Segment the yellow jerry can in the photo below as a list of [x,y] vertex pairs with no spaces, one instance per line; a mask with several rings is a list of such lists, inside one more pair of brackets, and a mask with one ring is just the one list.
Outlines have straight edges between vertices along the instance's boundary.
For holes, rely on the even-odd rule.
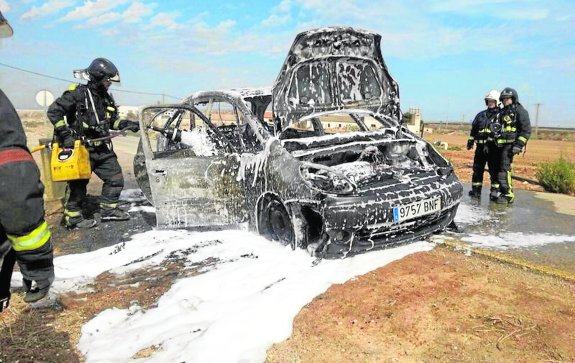
[[51,172],[53,181],[66,181],[80,179],[89,179],[91,175],[91,170],[89,153],[86,147],[80,141],[76,139],[74,149],[63,149],[55,142],[52,147],[51,164]]

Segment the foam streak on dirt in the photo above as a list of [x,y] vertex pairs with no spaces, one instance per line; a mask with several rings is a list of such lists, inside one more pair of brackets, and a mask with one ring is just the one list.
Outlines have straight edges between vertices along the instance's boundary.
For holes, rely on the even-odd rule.
[[293,251],[288,247],[281,246],[252,233],[235,230],[218,232],[152,231],[136,235],[130,241],[88,253],[58,257],[55,262],[57,278],[54,285],[54,292],[78,291],[102,272],[122,273],[149,266],[155,266],[176,253],[187,258],[186,265],[205,266],[199,275],[178,280],[166,294],[159,299],[157,307],[146,310],[135,304],[128,309],[109,309],[102,312],[84,326],[78,347],[88,362],[128,362],[139,351],[153,347],[154,354],[142,361],[151,362],[213,362],[264,361],[269,346],[290,336],[294,317],[302,307],[333,284],[341,283],[415,252],[430,250],[432,245],[422,241],[398,248],[374,252],[342,260],[325,260],[314,266],[314,259],[302,250]]

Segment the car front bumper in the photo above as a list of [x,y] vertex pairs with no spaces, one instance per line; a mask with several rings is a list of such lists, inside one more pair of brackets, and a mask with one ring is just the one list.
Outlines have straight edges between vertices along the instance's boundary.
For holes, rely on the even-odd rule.
[[[338,258],[378,249],[381,249],[422,239],[431,234],[443,230],[452,223],[461,199],[463,190],[461,183],[454,177],[434,183],[418,183],[410,185],[400,184],[383,188],[376,193],[370,193],[366,195],[329,197],[323,200],[320,211],[324,224],[324,237],[320,253],[326,258]],[[399,222],[394,222],[393,208],[404,205],[436,197],[441,197],[441,207],[439,211]]]

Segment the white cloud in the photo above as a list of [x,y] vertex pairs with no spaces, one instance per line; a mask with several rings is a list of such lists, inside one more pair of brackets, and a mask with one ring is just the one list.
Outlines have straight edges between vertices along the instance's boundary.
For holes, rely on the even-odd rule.
[[476,11],[480,8],[483,9],[487,8],[492,7],[494,16],[497,11],[501,10],[500,4],[510,4],[509,0],[468,0],[464,1],[456,0],[438,0],[431,2],[430,10],[436,12],[445,12],[468,13]]
[[22,20],[29,20],[34,18],[46,16],[57,12],[62,9],[67,8],[74,5],[74,2],[66,0],[50,0],[38,7],[35,6],[31,9],[23,14],[20,18]]
[[264,19],[261,23],[263,26],[278,26],[287,24],[291,18],[289,14],[277,15],[279,14],[271,14],[268,18]]
[[109,11],[121,5],[125,4],[129,0],[97,0],[93,1],[87,1],[81,6],[77,7],[73,10],[60,19],[60,21],[75,21],[94,17],[100,15]]
[[469,0],[465,1],[455,0],[441,0],[433,3],[429,9],[433,12],[456,13],[456,14],[471,15],[488,14],[491,16],[509,21],[526,20],[537,20],[546,19],[549,15],[549,10],[540,4],[540,2],[511,2],[507,0]]
[[292,0],[282,0],[279,4],[272,9],[271,13],[268,18],[264,19],[260,24],[266,27],[269,26],[278,26],[287,24],[291,20],[290,12],[292,5]]
[[157,4],[144,4],[138,1],[137,1],[128,6],[130,7],[121,14],[123,18],[126,23],[135,23],[140,22],[143,17],[151,15],[153,12],[153,8],[155,8]]
[[529,69],[542,70],[554,70],[558,72],[575,72],[575,55],[567,56],[559,55],[555,57],[550,57],[550,56],[538,58],[536,60],[523,58],[516,60],[515,64]]
[[170,30],[174,30],[182,28],[182,26],[178,24],[174,19],[180,14],[176,12],[168,13],[162,12],[155,15],[150,21],[150,25],[157,27],[162,27]]
[[0,9],[3,13],[3,15],[5,15],[4,13],[7,13],[11,8],[9,4],[5,1],[4,0],[0,0]]
[[117,20],[121,18],[121,14],[113,12],[115,13],[108,13],[96,16],[89,19],[85,24],[88,28],[89,27],[97,26],[109,23]]

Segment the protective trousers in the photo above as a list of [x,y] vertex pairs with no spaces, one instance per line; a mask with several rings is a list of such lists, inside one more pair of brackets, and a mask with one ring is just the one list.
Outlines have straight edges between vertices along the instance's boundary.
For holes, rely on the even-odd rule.
[[481,188],[483,184],[483,177],[486,163],[488,166],[489,174],[490,176],[491,188],[499,188],[498,175],[499,167],[499,151],[496,144],[493,142],[488,142],[484,144],[477,144],[476,146],[473,163],[472,187],[476,187]]
[[500,165],[498,175],[498,179],[500,186],[500,191],[502,195],[512,200],[514,196],[512,185],[512,168],[513,156],[512,152],[513,144],[511,143],[506,143],[499,146],[499,151]]
[[[36,281],[39,286],[49,286],[54,278],[53,255],[50,230],[44,219],[43,188],[38,168],[28,151],[21,148],[12,148],[0,150],[0,243],[8,239],[11,244],[11,250],[2,262],[10,261],[9,255],[13,253],[24,279],[31,281]],[[3,268],[2,273],[7,275],[8,269]]]
[[[95,147],[89,147],[91,169],[103,182],[100,200],[100,208],[113,208],[117,207],[119,197],[124,186],[124,181],[121,168],[117,159],[117,155],[105,144]],[[68,181],[68,187],[66,192],[64,216],[66,225],[73,225],[83,220],[82,213],[82,203],[86,196],[87,190],[88,179]]]

